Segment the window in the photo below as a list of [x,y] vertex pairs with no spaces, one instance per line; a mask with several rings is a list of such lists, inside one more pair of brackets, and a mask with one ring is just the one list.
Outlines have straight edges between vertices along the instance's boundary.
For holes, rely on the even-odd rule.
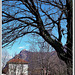
[[24,73],[19,74],[22,75],[24,75]]

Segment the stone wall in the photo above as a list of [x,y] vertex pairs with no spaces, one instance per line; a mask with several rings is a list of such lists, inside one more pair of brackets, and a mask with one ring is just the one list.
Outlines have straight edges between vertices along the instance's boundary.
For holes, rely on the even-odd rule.
[[9,75],[22,75],[20,74],[24,75],[28,75],[28,64],[9,64],[9,70],[8,71]]

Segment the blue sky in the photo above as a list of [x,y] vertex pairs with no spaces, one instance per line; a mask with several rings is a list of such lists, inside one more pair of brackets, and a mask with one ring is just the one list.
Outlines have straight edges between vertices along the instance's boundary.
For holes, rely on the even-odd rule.
[[[39,50],[38,44],[37,44],[37,38],[36,37],[34,38],[34,37],[33,38],[31,34],[26,35],[16,40],[16,42],[13,44],[13,46],[10,46],[3,48],[3,50],[7,50],[10,56],[14,56],[15,54],[18,54],[21,50],[26,49],[27,51],[30,51],[30,46],[33,46],[33,42],[36,49]],[[62,42],[63,42],[63,46],[66,42],[65,38],[63,37]],[[42,40],[41,36],[40,38]],[[35,39],[36,38],[36,39]]]
[[20,51],[24,49],[29,50],[30,44],[30,42],[34,41],[32,40],[33,41],[29,41],[29,38],[32,38],[28,35],[25,35],[24,37],[17,39],[15,43],[14,43],[12,47],[11,44],[9,48],[9,46],[2,49],[6,49],[10,54],[11,55],[16,54],[14,53],[19,53]]
[[[10,55],[14,55],[16,52],[18,54],[20,51],[24,49],[29,50],[30,49],[30,45],[31,47],[33,42],[34,44],[35,47],[37,47],[35,48],[39,50],[38,44],[36,43],[34,43],[34,41],[37,42],[37,37],[33,37],[33,36],[29,34],[27,35],[26,35],[16,40],[16,42],[12,45],[14,46],[8,47],[3,48],[3,50],[7,50]],[[58,36],[57,29],[54,28],[52,33],[57,36]],[[66,43],[66,36],[64,37],[63,35],[62,41],[63,45]],[[62,28],[65,28],[65,25],[63,25],[67,22],[65,21],[63,21],[62,24]],[[14,12],[15,10],[13,10],[14,8],[13,9],[9,8],[9,11],[12,11]],[[56,10],[52,11],[50,12],[55,12],[57,10],[55,9]],[[22,16],[24,15],[18,14],[17,17],[18,15]],[[43,10],[45,6],[42,6]],[[41,18],[44,20],[45,18],[46,17]],[[42,40],[42,38],[40,36],[39,38]],[[21,8],[24,7],[22,4]],[[53,17],[57,17],[59,16],[55,16]],[[48,8],[48,6],[45,7]],[[16,11],[17,10],[19,9],[16,9]],[[50,13],[49,11],[48,13]],[[8,10],[7,9],[7,11],[8,11]],[[42,13],[41,12],[41,14],[42,14]],[[36,38],[36,39],[35,40],[35,38]],[[11,12],[11,13],[12,13],[12,12]]]
[[[26,49],[28,51],[30,51],[31,48],[29,47],[33,46],[33,43],[35,47],[38,51],[39,49],[38,44],[36,43],[38,43],[37,39],[37,35],[36,37],[34,37],[30,34],[28,34],[16,40],[14,44],[12,45],[14,46],[11,45],[4,48],[3,49],[3,50],[7,50],[8,52],[11,56],[15,54],[15,53],[18,54],[21,50]],[[42,37],[39,36],[38,40],[39,39],[41,39],[40,43],[42,41]]]

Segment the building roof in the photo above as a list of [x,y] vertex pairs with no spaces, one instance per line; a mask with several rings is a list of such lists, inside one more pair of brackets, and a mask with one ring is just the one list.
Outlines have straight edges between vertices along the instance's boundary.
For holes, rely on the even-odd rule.
[[9,63],[16,64],[28,64],[28,62],[22,59],[18,58],[14,59],[12,59],[7,62],[7,64],[11,64]]
[[22,59],[18,58],[14,59],[12,59],[7,62],[6,66],[2,69],[2,73],[5,74],[7,73],[8,69],[8,64],[28,64],[28,62]]

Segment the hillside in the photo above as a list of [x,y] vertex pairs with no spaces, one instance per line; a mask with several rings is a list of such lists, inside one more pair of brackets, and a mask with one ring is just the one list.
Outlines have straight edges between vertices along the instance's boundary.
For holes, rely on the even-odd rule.
[[[65,68],[66,66],[64,62],[58,58],[56,51],[48,52],[34,52],[26,51],[25,49],[23,50],[19,53],[19,54],[14,57],[15,58],[20,58],[25,60],[29,62],[28,66],[29,64],[29,70],[31,71],[28,71],[34,75],[36,75],[36,74],[39,75],[41,73],[37,74],[38,72],[38,71],[35,73],[35,69],[40,69],[40,67],[43,68],[47,69],[48,66],[49,68],[50,73],[55,73],[60,72],[61,73],[65,72]],[[32,71],[32,69],[33,69],[33,70]]]

